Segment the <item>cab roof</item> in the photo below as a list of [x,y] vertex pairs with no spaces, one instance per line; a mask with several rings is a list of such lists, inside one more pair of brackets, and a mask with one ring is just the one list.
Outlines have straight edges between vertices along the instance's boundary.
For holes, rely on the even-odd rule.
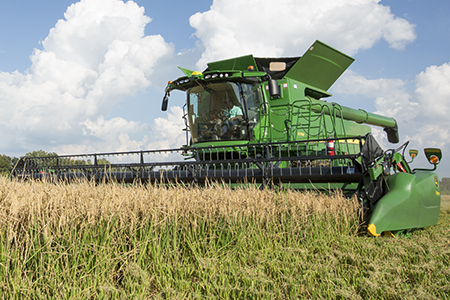
[[316,41],[301,57],[263,58],[248,55],[209,63],[208,68],[203,72],[210,71],[240,70],[245,71],[251,66],[257,71],[268,73],[273,79],[290,78],[316,88],[323,91],[327,91],[342,74],[353,62],[354,58],[336,50],[320,41]]

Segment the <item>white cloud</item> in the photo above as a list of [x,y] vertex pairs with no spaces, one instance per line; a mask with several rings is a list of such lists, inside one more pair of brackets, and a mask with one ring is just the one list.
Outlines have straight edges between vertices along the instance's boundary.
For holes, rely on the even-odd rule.
[[[439,66],[431,66],[416,76],[416,88],[414,96],[414,100],[418,103],[417,113],[413,120],[415,125],[408,129],[408,138],[417,141],[422,147],[439,147],[443,148],[444,153],[450,151],[450,120],[449,116],[450,110],[450,62]],[[443,160],[444,165],[450,166],[450,160]]]
[[[31,57],[32,65],[26,73],[15,72],[11,73],[0,72],[0,103],[2,107],[0,114],[0,128],[6,128],[0,139],[5,143],[9,140],[20,140],[21,146],[26,151],[35,150],[35,147],[69,145],[74,149],[81,149],[78,145],[86,142],[86,138],[91,141],[85,148],[94,148],[98,151],[94,141],[104,140],[120,149],[127,147],[122,144],[117,144],[113,141],[128,143],[127,131],[143,130],[143,127],[122,119],[104,120],[112,108],[126,98],[150,86],[153,79],[154,68],[158,61],[168,55],[173,55],[173,46],[168,44],[160,35],[144,36],[144,29],[151,19],[144,15],[144,9],[131,1],[125,2],[118,0],[82,0],[68,7],[64,20],[59,20],[42,44],[42,49],[36,49]],[[101,132],[102,136],[96,133]]]
[[[66,144],[55,147],[54,151],[58,153],[73,153],[77,154],[82,153],[107,152],[121,152],[154,149],[174,149],[186,144],[186,136],[184,131],[182,131],[185,127],[182,108],[178,106],[172,106],[164,117],[156,118],[151,125],[141,124],[138,122],[128,121],[122,118],[118,117],[107,120],[101,116],[94,121],[88,120],[79,124],[82,129],[84,139],[81,144]],[[137,140],[131,137],[137,133]],[[147,133],[142,135],[143,132]]]
[[[334,91],[341,94],[357,95],[361,95],[368,98],[374,98],[375,100],[376,113],[390,117],[395,117],[399,120],[407,120],[415,116],[418,112],[418,103],[412,100],[410,93],[406,89],[405,82],[400,79],[389,79],[383,78],[371,80],[367,79],[353,71],[349,70],[343,75],[334,88]],[[363,107],[355,107],[360,108],[366,109]]]
[[147,145],[148,149],[163,149],[178,148],[182,145],[186,145],[186,135],[182,130],[185,126],[183,118],[182,120],[183,112],[182,108],[177,106],[173,106],[169,108],[170,112],[167,114],[167,118],[158,118],[154,120],[154,126],[152,126],[153,131],[152,135],[153,137],[151,142]]
[[420,111],[426,119],[430,119],[449,122],[450,107],[449,103],[450,95],[450,63],[447,63],[440,66],[430,66],[416,77],[416,88],[415,93],[417,96],[417,101],[423,106],[423,110]]
[[261,56],[299,56],[315,39],[320,39],[350,55],[355,54],[358,50],[371,48],[380,39],[386,40],[392,48],[401,49],[408,43],[415,39],[414,26],[407,21],[393,15],[388,7],[379,4],[380,0],[306,0],[302,1],[292,0],[250,0],[246,1],[234,0],[215,0],[209,11],[191,16],[190,21],[191,26],[197,30],[196,35],[203,43],[205,50],[197,66],[200,69],[205,67],[207,62],[250,53]]

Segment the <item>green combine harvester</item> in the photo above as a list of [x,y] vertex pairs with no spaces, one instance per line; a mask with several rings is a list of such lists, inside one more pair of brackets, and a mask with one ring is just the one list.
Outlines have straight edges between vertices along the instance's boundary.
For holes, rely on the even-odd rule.
[[356,194],[365,215],[369,216],[368,231],[373,236],[429,226],[437,224],[440,208],[440,189],[438,177],[434,172],[442,157],[441,150],[433,148],[425,149],[425,155],[433,167],[429,169],[411,169],[410,164],[418,154],[418,150],[409,150],[411,161],[407,162],[405,155],[408,142],[394,149],[383,150],[372,135],[370,125],[382,127],[390,143],[399,143],[397,121],[391,118],[344,106],[323,100],[331,96],[327,91],[350,65],[354,59],[317,40],[302,57],[276,58],[258,58],[250,55],[209,63],[207,69],[201,72],[180,68],[186,75],[168,83],[162,103],[162,110],[167,111],[170,93],[175,90],[186,92],[184,112],[186,143],[182,148],[155,150],[40,157],[23,157],[12,171],[12,176],[21,179],[71,180],[81,178],[103,182],[110,180],[129,183],[137,181],[155,183],[200,184],[217,181],[233,185],[257,184],[261,186],[277,186],[281,188],[310,189],[326,191],[339,189],[349,196]]

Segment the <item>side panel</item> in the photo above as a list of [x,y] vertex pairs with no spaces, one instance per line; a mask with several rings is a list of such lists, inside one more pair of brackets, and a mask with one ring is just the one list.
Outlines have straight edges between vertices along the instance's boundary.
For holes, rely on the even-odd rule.
[[319,41],[316,41],[288,72],[285,76],[286,77],[302,82],[325,91],[327,91],[331,86],[352,63],[355,60],[351,57],[338,51]]
[[417,172],[416,174],[402,173],[397,173],[390,176],[387,180],[387,189],[390,191],[378,201],[373,211],[369,224],[369,232],[373,235],[378,235],[385,231],[392,231],[415,228],[420,228],[437,224],[440,210],[440,190],[437,175],[431,172]]
[[[254,127],[254,137],[256,141],[261,142],[294,141],[298,141],[314,139],[326,139],[330,137],[337,138],[347,137],[364,136],[371,132],[371,128],[366,125],[357,123],[343,119],[338,111],[341,107],[328,102],[316,100],[304,95],[306,87],[304,84],[289,79],[278,81],[280,86],[281,94],[281,98],[271,98],[265,85],[263,87],[264,95],[267,102],[264,110],[258,110],[261,114],[260,118],[261,122]],[[348,144],[342,149],[342,153],[355,153],[350,149]]]

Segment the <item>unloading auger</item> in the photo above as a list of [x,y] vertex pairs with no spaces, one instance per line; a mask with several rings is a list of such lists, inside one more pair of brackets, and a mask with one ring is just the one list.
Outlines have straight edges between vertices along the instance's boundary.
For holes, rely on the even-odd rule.
[[261,186],[276,185],[290,188],[322,190],[339,189],[348,195],[356,194],[365,213],[369,214],[368,231],[373,237],[388,232],[431,226],[437,223],[440,209],[440,187],[437,175],[433,172],[442,157],[441,150],[433,148],[425,149],[425,156],[434,167],[430,169],[411,169],[409,165],[418,154],[418,150],[410,150],[411,161],[407,162],[405,155],[408,142],[395,149],[383,150],[372,135],[370,125],[382,127],[391,143],[399,143],[398,127],[395,119],[325,101],[330,87],[355,60],[317,40],[302,57],[276,58],[258,58],[250,55],[209,63],[207,69],[201,72],[180,68],[186,75],[168,83],[162,103],[162,110],[167,111],[170,93],[175,90],[186,92],[184,112],[186,144],[178,149],[171,149],[40,157],[22,157],[12,171],[12,177],[20,179],[68,180],[84,178],[101,182],[112,181],[131,183],[136,181],[163,184],[202,184],[208,181],[217,181],[234,185],[257,184]]

